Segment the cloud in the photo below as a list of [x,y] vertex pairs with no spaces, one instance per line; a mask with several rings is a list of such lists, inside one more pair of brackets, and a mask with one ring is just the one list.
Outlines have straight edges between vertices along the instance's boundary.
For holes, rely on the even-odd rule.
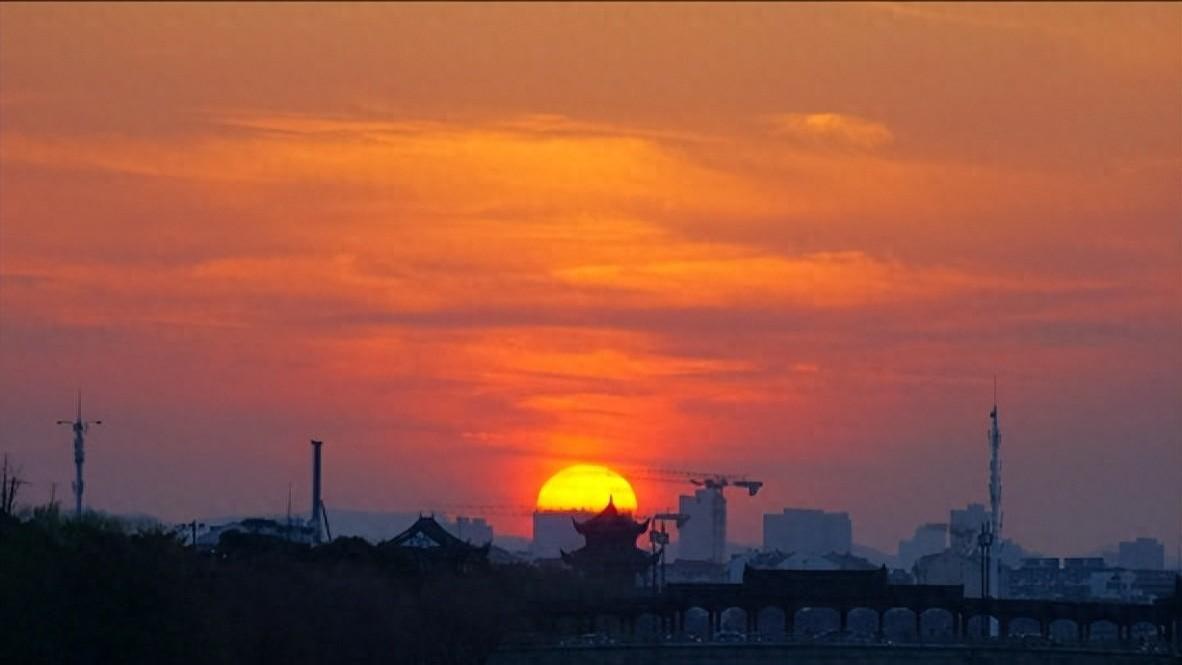
[[850,147],[869,150],[879,148],[893,143],[894,135],[885,125],[855,116],[835,113],[787,113],[768,116],[764,119],[773,135],[812,144],[839,147]]
[[736,307],[766,305],[789,305],[808,308],[847,308],[894,302],[928,300],[997,285],[995,278],[947,268],[909,265],[898,261],[881,259],[860,251],[822,252],[796,256],[740,254],[734,246],[702,244],[693,257],[627,264],[583,265],[557,270],[554,276],[562,282],[615,291],[615,301],[692,307]]

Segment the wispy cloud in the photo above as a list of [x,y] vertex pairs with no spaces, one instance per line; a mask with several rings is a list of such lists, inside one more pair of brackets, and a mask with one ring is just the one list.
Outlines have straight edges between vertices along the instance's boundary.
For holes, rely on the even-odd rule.
[[785,113],[767,116],[763,119],[773,136],[792,139],[805,144],[830,147],[849,147],[869,150],[878,148],[891,144],[895,137],[888,127],[883,124],[852,115],[836,113]]

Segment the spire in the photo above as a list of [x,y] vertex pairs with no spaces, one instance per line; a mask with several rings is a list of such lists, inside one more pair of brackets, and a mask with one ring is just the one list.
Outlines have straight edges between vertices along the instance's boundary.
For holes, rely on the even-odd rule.
[[994,380],[994,404],[989,416],[991,421],[988,436],[988,442],[990,450],[990,470],[989,489],[992,527],[995,537],[1000,538],[1002,521],[1001,502],[1000,441],[1000,430],[998,422],[997,389],[996,374]]

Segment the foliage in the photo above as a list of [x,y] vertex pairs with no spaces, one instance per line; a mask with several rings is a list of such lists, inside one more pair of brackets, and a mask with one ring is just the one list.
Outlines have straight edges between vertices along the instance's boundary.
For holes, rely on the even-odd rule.
[[0,515],[0,662],[25,663],[281,663],[288,665],[331,662],[464,664],[481,662],[518,624],[530,602],[559,593],[578,594],[578,582],[567,573],[523,566],[493,567],[460,574],[446,569],[423,571],[404,550],[376,547],[360,539],[342,538],[314,548],[276,538],[240,533],[227,533],[215,554],[198,554],[171,533],[156,528],[136,532],[114,519],[90,512],[81,520],[63,519],[56,506],[46,506],[27,513],[24,520]]
[[20,487],[26,483],[20,474],[20,470],[11,465],[7,454],[5,454],[0,469],[0,515],[11,515],[15,513],[16,500]]

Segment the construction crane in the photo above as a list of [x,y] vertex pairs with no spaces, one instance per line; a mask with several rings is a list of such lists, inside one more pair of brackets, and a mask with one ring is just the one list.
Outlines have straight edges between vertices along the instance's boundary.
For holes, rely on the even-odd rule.
[[688,531],[682,528],[685,520],[678,524],[679,542],[679,557],[683,558],[724,563],[726,559],[727,523],[725,487],[740,487],[747,490],[748,496],[754,497],[764,485],[762,481],[750,479],[744,475],[646,468],[625,470],[625,474],[630,477],[661,481],[686,482],[706,490],[705,496],[695,493],[694,497],[682,498],[679,507],[681,511],[688,511],[699,517]]
[[666,556],[665,551],[670,542],[669,535],[667,529],[667,523],[673,521],[679,530],[690,519],[690,515],[682,513],[665,512],[654,514],[651,519],[651,524],[649,535],[651,551],[658,560],[658,564],[653,569],[652,575],[654,591],[659,591],[665,585],[665,568]]
[[670,482],[688,482],[696,486],[720,491],[724,488],[729,486],[745,488],[750,496],[755,496],[764,485],[763,481],[749,479],[745,474],[726,474],[714,472],[704,472],[642,467],[640,468],[626,468],[621,472],[628,478],[646,479]]
[[763,485],[762,481],[739,479],[732,480],[725,476],[714,476],[701,479],[690,479],[690,482],[695,485],[713,489],[721,489],[729,485],[731,486],[747,488],[749,496],[755,496]]
[[82,419],[81,394],[79,389],[77,399],[77,412],[75,420],[58,420],[57,425],[71,425],[74,433],[74,459],[76,467],[76,479],[72,486],[74,491],[76,502],[76,518],[81,520],[83,509],[83,493],[84,489],[83,474],[83,468],[85,456],[84,451],[84,441],[85,435],[91,425],[102,425],[102,420],[86,421]]

